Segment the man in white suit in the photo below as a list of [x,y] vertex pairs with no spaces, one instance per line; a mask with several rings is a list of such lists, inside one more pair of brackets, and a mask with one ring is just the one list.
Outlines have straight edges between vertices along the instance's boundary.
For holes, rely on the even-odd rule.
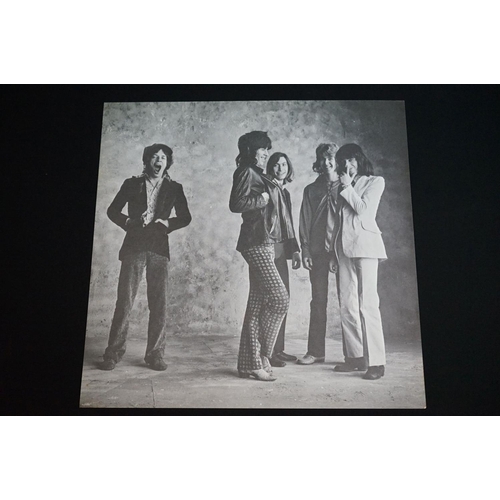
[[345,363],[336,366],[334,370],[338,372],[360,371],[369,368],[362,378],[372,380],[380,379],[385,374],[385,348],[377,287],[378,262],[387,258],[386,252],[380,231],[375,220],[379,204],[385,185],[384,178],[373,175],[373,166],[357,144],[346,144],[339,149],[335,157],[341,183],[339,195],[340,205],[340,219],[339,228],[335,238],[335,248],[338,261],[340,310],[344,341]]

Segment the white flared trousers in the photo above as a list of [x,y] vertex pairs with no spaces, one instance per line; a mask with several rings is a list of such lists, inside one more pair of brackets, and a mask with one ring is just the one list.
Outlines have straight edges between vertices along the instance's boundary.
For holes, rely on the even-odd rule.
[[370,366],[386,365],[385,346],[379,304],[379,298],[377,290],[378,258],[347,258],[340,247],[338,251],[339,263],[339,293],[342,329],[344,338],[345,353],[347,357],[358,358],[364,356]]

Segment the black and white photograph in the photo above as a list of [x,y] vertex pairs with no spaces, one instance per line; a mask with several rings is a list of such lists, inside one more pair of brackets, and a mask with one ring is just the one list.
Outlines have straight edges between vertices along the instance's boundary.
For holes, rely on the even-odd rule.
[[318,100],[260,101],[132,102],[104,102],[96,200],[94,234],[80,400],[80,408],[419,409],[426,408],[408,150],[404,100]]
[[498,415],[498,218],[496,147],[500,136],[496,17],[489,3],[469,9],[442,4],[233,2],[170,2],[74,4],[9,2],[4,9],[1,109],[4,183],[3,300],[0,392],[7,497],[35,497],[47,490],[53,499],[94,495],[127,498],[178,496],[182,498],[328,495],[390,500],[411,497],[476,498],[495,492],[495,460],[490,458],[500,436],[494,415]]

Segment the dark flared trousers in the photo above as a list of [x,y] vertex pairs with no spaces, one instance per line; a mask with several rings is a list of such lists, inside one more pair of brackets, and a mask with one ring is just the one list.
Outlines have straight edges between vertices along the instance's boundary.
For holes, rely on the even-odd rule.
[[[275,264],[281,278],[284,284],[289,295],[290,295],[288,262],[286,258],[284,247],[281,243],[275,246]],[[287,316],[286,314],[280,327],[274,348],[273,355],[283,352],[285,349],[285,332]]]
[[[310,317],[308,343],[307,353],[316,357],[325,357],[325,344],[327,317],[328,289],[329,277],[329,265],[330,255],[326,252],[312,256],[313,263],[312,270],[309,272],[312,292],[312,299],[310,305]],[[339,288],[338,272],[335,276],[338,294]]]
[[289,296],[286,288],[274,262],[274,245],[260,245],[241,252],[249,267],[250,291],[241,336],[238,360],[238,369],[241,373],[263,368],[261,356],[269,358],[271,357],[281,323],[288,310],[289,304]]
[[129,323],[129,318],[144,271],[146,268],[147,295],[149,311],[148,338],[145,357],[147,362],[157,357],[162,359],[165,349],[166,335],[167,299],[168,258],[148,251],[126,256],[122,262],[119,279],[116,305],[109,336],[108,344],[103,357],[119,362],[125,352]]

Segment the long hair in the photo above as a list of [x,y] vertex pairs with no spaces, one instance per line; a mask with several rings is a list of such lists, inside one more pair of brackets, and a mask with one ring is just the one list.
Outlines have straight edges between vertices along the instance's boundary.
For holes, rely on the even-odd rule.
[[326,158],[334,159],[335,155],[339,148],[336,143],[321,143],[316,149],[316,160],[312,166],[313,171],[320,174],[323,173],[323,159]]
[[285,153],[280,152],[276,152],[272,154],[268,161],[266,169],[266,174],[274,178],[273,168],[278,162],[281,158],[285,158],[288,166],[288,172],[283,182],[284,184],[292,182],[294,178],[294,172],[292,164],[289,158]]
[[335,160],[337,165],[337,169],[340,174],[346,171],[345,166],[346,160],[355,158],[358,164],[358,175],[370,176],[374,174],[374,169],[372,164],[363,152],[360,146],[352,143],[341,146],[335,156]]
[[142,158],[143,163],[145,168],[149,163],[154,154],[161,150],[164,152],[167,157],[167,162],[165,170],[163,174],[164,176],[173,163],[173,150],[168,146],[164,144],[156,143],[152,145],[145,147]]
[[252,131],[241,136],[238,141],[238,145],[239,153],[235,160],[237,167],[244,166],[252,166],[256,165],[256,153],[259,148],[272,149],[272,143],[266,132],[260,131]]

